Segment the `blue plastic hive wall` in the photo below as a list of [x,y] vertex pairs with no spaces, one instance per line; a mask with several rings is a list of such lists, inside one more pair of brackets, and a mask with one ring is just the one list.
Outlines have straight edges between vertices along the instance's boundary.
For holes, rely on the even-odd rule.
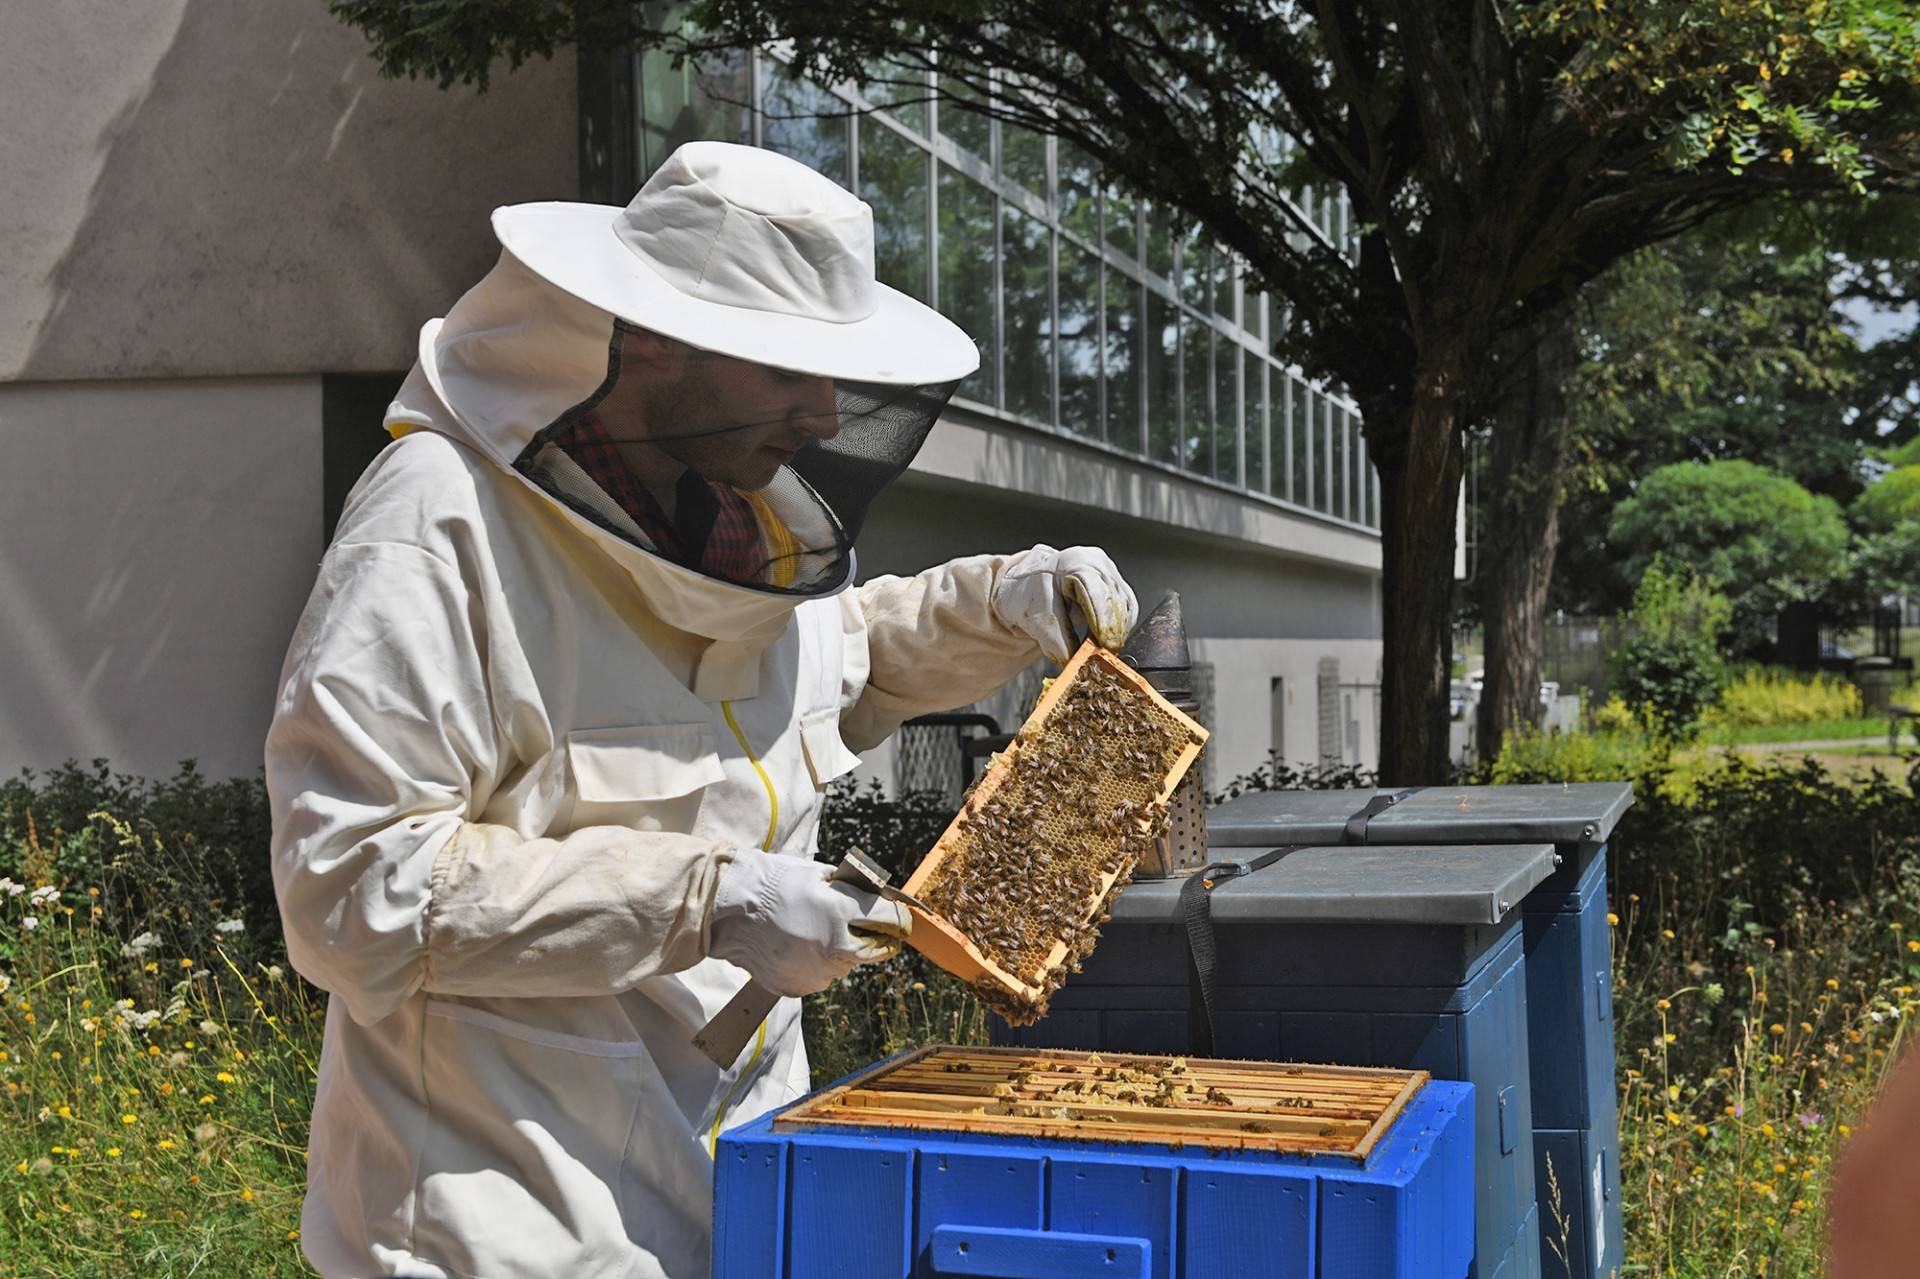
[[716,1156],[713,1279],[923,1279],[963,1275],[1018,1279],[1455,1279],[1469,1272],[1472,1233],[1473,1093],[1469,1087],[1436,1081],[1418,1092],[1363,1165],[1349,1160],[886,1130],[812,1129],[780,1134],[771,1115],[720,1136]]
[[[1427,1069],[1437,1078],[1467,1081],[1476,1087],[1476,1279],[1534,1279],[1540,1273],[1522,916],[1517,911],[1505,924],[1485,926],[1386,924],[1218,924],[1216,1052],[1221,1056]],[[1171,925],[1114,920],[1084,970],[1055,995],[1047,1018],[1021,1031],[996,1023],[996,1043],[1162,1053],[1188,1050],[1188,993],[1185,932]]]
[[[1553,1279],[1606,1279],[1622,1265],[1624,1248],[1619,1166],[1605,848],[1567,846],[1563,868],[1528,895],[1523,904],[1533,1102],[1536,1188],[1543,1237],[1542,1271]],[[1558,1188],[1558,1207],[1549,1180],[1549,1169]]]

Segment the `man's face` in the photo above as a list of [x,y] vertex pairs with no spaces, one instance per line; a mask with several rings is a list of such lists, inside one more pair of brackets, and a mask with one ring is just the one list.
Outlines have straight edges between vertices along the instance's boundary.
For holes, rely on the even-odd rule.
[[[624,352],[646,437],[657,450],[706,479],[749,491],[765,488],[801,448],[815,440],[832,440],[840,428],[832,379],[782,371],[761,364],[706,352],[650,334],[629,332]],[[622,407],[611,394],[601,407],[603,414],[618,415]]]

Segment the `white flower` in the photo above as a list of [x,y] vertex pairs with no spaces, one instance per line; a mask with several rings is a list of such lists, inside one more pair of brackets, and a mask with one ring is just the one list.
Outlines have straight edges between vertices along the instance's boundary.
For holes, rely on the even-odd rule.
[[156,935],[150,932],[143,932],[122,946],[121,951],[123,957],[138,958],[147,951],[157,946],[160,940]]
[[12,984],[12,978],[6,973],[0,972],[0,994],[4,994],[9,989]]
[[1882,1014],[1878,1011],[1869,1011],[1869,1018],[1875,1023],[1880,1023],[1883,1019]]
[[127,1017],[135,1029],[146,1030],[159,1021],[161,1017],[160,1011],[151,1009],[134,1012],[130,1012]]
[[220,1033],[221,1027],[216,1023],[210,1020],[203,1020],[198,1027],[200,1033],[210,1038],[215,1037]]
[[6,877],[0,877],[0,890],[4,890],[8,897],[16,897],[26,891],[24,885],[19,884]]
[[284,970],[280,965],[270,965],[267,971],[270,979],[277,980],[281,979],[284,975]]
[[131,1011],[134,1007],[134,1003],[133,999],[124,998],[116,1000],[112,1006],[113,1010],[117,1012],[124,1012]]
[[235,918],[217,922],[214,927],[216,932],[224,934],[235,934],[245,930],[245,923],[243,919]]
[[37,917],[31,915],[27,915],[22,918],[22,928],[27,931],[31,931],[37,928],[40,922]]
[[55,903],[59,897],[59,891],[57,887],[51,886],[43,886],[32,891],[29,897],[30,906],[38,907]]

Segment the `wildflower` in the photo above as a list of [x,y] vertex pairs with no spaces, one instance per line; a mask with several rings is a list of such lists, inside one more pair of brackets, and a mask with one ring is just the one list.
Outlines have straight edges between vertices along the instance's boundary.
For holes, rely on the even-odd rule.
[[4,973],[0,973],[0,994],[4,994],[10,987],[12,983],[11,977]]
[[199,1032],[209,1038],[215,1038],[220,1032],[220,1028],[217,1023],[210,1020],[204,1020],[198,1025]]
[[130,1218],[137,1220],[142,1219],[146,1216],[143,1210],[136,1208],[131,1210],[129,1214]]
[[177,1143],[170,1139],[162,1139],[156,1143],[156,1147],[161,1150],[171,1150],[176,1148]]
[[1771,1123],[1763,1123],[1762,1128],[1762,1134],[1771,1139],[1776,1136],[1776,1131]]
[[27,1161],[21,1159],[14,1167],[15,1172],[23,1175],[27,1173],[29,1169],[29,1165]]
[[1850,1136],[1852,1131],[1850,1125],[1842,1123],[1837,1126],[1838,1134],[1844,1138]]
[[1805,1034],[1811,1034],[1815,1028],[1808,1021],[1803,1021],[1799,1023],[1800,1030]]
[[218,1126],[209,1120],[196,1126],[193,1130],[193,1135],[196,1140],[202,1142],[210,1141],[218,1135]]
[[1840,984],[1837,979],[1829,978],[1825,982],[1826,988],[1833,991],[1839,990]]
[[239,1196],[243,1202],[254,1202],[255,1195],[251,1188],[243,1188]]
[[0,877],[0,890],[4,891],[8,897],[17,897],[26,891],[25,886],[14,882],[11,878]]
[[125,1125],[131,1126],[138,1123],[138,1118],[135,1114],[129,1113],[121,1115],[121,1122]]
[[199,1104],[206,1105],[212,1104],[215,1100],[214,1096],[210,1094],[204,1094],[198,1098]]
[[1742,1109],[1739,1105],[1729,1104],[1723,1108],[1723,1113],[1730,1117],[1738,1117],[1742,1114]]
[[1684,1121],[1682,1116],[1671,1110],[1665,1111],[1665,1117],[1670,1126],[1678,1126],[1682,1125]]
[[1676,936],[1673,930],[1669,929],[1663,929],[1661,932],[1661,936],[1665,939],[1672,940]]
[[1670,1009],[1671,1005],[1669,1000],[1663,998],[1656,1001],[1656,1009],[1662,1011],[1666,1011]]
[[161,1019],[162,1014],[159,1010],[149,1009],[128,1014],[127,1019],[135,1029],[145,1030],[151,1027]]
[[159,938],[149,931],[140,933],[122,946],[121,951],[122,956],[128,958],[139,958],[148,950],[159,944]]
[[217,1073],[215,1077],[218,1082],[230,1084],[235,1082],[235,1078],[230,1072],[222,1071]]
[[64,1119],[72,1119],[72,1113],[70,1106],[62,1105],[57,1109],[57,1114]]
[[1774,1023],[1769,1025],[1768,1029],[1769,1033],[1775,1036],[1780,1036],[1786,1034],[1785,1027],[1779,1023]]
[[183,958],[179,960],[179,966],[184,969],[192,969],[194,961],[190,958]]
[[275,964],[268,967],[267,972],[270,979],[275,980],[280,980],[284,975],[284,969],[279,965]]
[[30,915],[22,916],[21,924],[23,931],[31,931],[37,928],[40,921],[36,916]]
[[62,1146],[56,1145],[50,1148],[50,1153],[58,1155],[61,1154],[66,1153],[66,1148]]
[[299,1233],[298,1229],[288,1230],[286,1238],[290,1241],[298,1241],[299,1237]]
[[1696,1124],[1693,1131],[1696,1136],[1700,1138],[1705,1138],[1709,1135],[1710,1131],[1706,1125],[1700,1124]]
[[51,886],[44,886],[34,889],[29,896],[29,905],[36,908],[55,903],[59,897],[59,890]]
[[1676,1042],[1677,1036],[1669,1032],[1661,1037],[1663,1044],[1670,1045]]
[[1820,1126],[1823,1117],[1816,1111],[1801,1112],[1796,1117],[1798,1122],[1804,1127],[1810,1128]]
[[51,1058],[57,1061],[63,1059],[63,1053],[59,1050],[52,1050],[50,1054]]
[[1617,913],[1609,912],[1607,918],[1609,925],[1618,926],[1620,921]]
[[116,1158],[120,1157],[122,1153],[121,1148],[116,1146],[110,1147],[106,1150],[107,1157]]

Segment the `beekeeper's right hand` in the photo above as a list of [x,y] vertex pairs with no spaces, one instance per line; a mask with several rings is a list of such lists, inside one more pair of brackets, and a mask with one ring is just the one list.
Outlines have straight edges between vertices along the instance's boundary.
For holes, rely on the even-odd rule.
[[912,928],[905,907],[849,884],[829,880],[834,868],[818,861],[741,849],[722,870],[716,887],[710,934],[710,954],[739,965],[766,986],[782,995],[797,996],[819,992],[860,964],[888,957]]

